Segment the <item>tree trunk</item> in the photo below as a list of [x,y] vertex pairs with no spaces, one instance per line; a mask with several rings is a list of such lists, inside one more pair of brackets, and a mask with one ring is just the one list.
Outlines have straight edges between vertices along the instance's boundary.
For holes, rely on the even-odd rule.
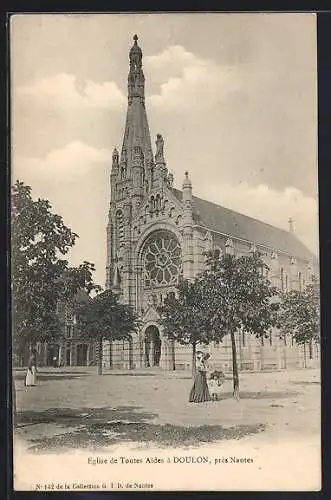
[[129,369],[132,370],[133,368],[133,341],[131,337],[129,340],[128,338],[129,350]]
[[175,349],[175,343],[173,339],[170,342],[171,360],[171,370],[175,371],[176,369]]
[[102,375],[102,360],[103,356],[102,347],[102,337],[101,337],[97,340],[98,358],[98,375]]
[[109,368],[113,369],[113,343],[111,339],[109,342]]
[[61,367],[62,361],[63,347],[61,342],[59,343],[58,360],[58,367]]
[[193,342],[192,345],[192,378],[194,378],[196,373],[196,342]]
[[231,336],[232,354],[232,358],[233,378],[233,397],[237,400],[241,399],[240,398],[239,393],[239,377],[238,370],[237,357],[236,348],[235,335],[233,331],[231,331]]
[[303,345],[304,351],[304,368],[307,368],[306,355],[306,343],[305,341]]
[[313,341],[311,338],[309,341],[309,359],[312,360],[313,358]]
[[283,349],[284,357],[284,369],[287,369],[287,350],[286,335],[284,337],[285,342],[284,343],[284,351]]

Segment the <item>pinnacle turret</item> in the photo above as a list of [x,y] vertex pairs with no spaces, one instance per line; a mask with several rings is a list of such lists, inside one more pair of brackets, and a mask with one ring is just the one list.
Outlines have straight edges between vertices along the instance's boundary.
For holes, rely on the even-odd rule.
[[145,97],[144,90],[145,79],[144,74],[142,68],[142,52],[141,48],[137,45],[138,36],[136,35],[132,38],[134,38],[134,44],[131,49],[129,53],[129,62],[130,68],[128,78],[128,99],[129,103],[132,102],[133,97],[139,97],[143,102]]

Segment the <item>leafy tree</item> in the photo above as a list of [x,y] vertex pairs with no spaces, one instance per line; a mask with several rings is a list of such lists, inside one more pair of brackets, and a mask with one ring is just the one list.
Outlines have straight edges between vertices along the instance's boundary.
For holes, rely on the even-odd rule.
[[207,256],[207,263],[206,270],[201,274],[200,281],[203,289],[201,305],[213,331],[214,340],[222,341],[223,337],[229,333],[231,337],[233,378],[233,396],[239,400],[239,380],[235,332],[242,330],[260,337],[267,336],[271,327],[276,325],[278,304],[274,299],[277,295],[276,287],[272,287],[267,275],[268,267],[263,261],[259,253],[255,252],[247,256],[237,257],[227,254],[219,256],[219,252],[210,252]]
[[304,291],[292,290],[282,294],[279,318],[280,335],[291,334],[296,343],[304,346],[304,362],[306,367],[306,345],[309,345],[310,360],[313,356],[312,351],[313,342],[319,341],[320,321],[320,306],[319,285],[317,279],[313,278],[312,283],[306,286]]
[[98,375],[102,374],[102,350],[104,340],[127,340],[131,341],[131,334],[137,330],[138,325],[137,318],[131,306],[119,303],[117,297],[110,290],[106,290],[97,294],[94,298],[90,297],[86,300],[77,302],[75,309],[76,311],[78,326],[82,335],[97,341],[98,367]]
[[90,292],[94,287],[92,276],[94,265],[86,262],[75,268],[68,268],[68,262],[64,257],[74,244],[78,236],[65,225],[61,216],[52,213],[49,201],[42,199],[33,200],[31,194],[31,188],[18,180],[12,188],[11,242],[12,254],[12,296],[13,346],[15,354],[20,354],[27,345],[33,345],[39,340],[48,340],[57,338],[61,330],[60,319],[56,313],[56,307],[59,301],[72,299],[78,289],[83,288]]
[[163,305],[158,308],[160,315],[162,325],[166,334],[170,339],[174,340],[183,345],[192,345],[192,374],[195,375],[196,363],[196,348],[197,344],[208,344],[211,336],[208,319],[204,309],[201,295],[203,290],[200,281],[197,279],[192,282],[186,280],[182,280],[177,287],[177,292],[169,295],[165,300]]

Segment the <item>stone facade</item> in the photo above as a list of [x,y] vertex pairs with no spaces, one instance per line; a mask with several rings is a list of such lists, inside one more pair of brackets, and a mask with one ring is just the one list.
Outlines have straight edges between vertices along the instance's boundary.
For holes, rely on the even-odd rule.
[[[57,309],[57,313],[59,316],[62,327],[61,335],[59,335],[59,340],[52,342],[37,342],[35,349],[36,353],[38,366],[68,367],[77,366],[92,366],[96,365],[97,354],[96,349],[96,342],[88,339],[80,335],[76,325],[76,320],[72,308],[69,304],[59,303]],[[30,356],[28,346],[24,358],[20,364],[23,365],[27,364]]]
[[[154,155],[152,148],[146,111],[144,87],[145,81],[142,66],[142,52],[134,36],[134,44],[129,54],[130,64],[128,79],[128,106],[121,155],[116,148],[113,153],[110,180],[111,192],[107,230],[107,251],[106,288],[112,288],[124,303],[131,304],[139,315],[142,326],[138,334],[133,334],[131,342],[104,343],[104,366],[118,368],[136,368],[148,366],[159,366],[165,369],[190,369],[191,352],[189,347],[176,345],[164,337],[156,309],[168,294],[173,292],[179,276],[190,279],[204,269],[204,252],[212,248],[236,255],[244,255],[257,249],[261,252],[270,268],[270,278],[273,284],[284,290],[301,289],[318,273],[318,261],[295,236],[291,219],[289,231],[285,231],[193,196],[192,184],[186,171],[181,192],[173,187],[174,178],[167,168],[164,153],[164,141],[161,135],[157,135]],[[293,344],[291,339],[279,340],[275,332],[269,339],[257,340],[243,332],[237,338],[239,367],[243,370],[252,370],[297,367],[304,365],[304,356],[301,348]],[[231,347],[229,337],[220,344],[213,344],[208,347],[214,362],[226,369],[231,369]],[[314,345],[313,359],[317,357],[317,349]]]

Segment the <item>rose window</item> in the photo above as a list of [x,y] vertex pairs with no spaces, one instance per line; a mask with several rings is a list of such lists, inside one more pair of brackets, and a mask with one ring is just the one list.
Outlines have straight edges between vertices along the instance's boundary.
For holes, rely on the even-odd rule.
[[154,233],[147,239],[143,255],[144,283],[146,287],[152,287],[172,285],[176,285],[178,281],[178,277],[181,271],[181,248],[176,237],[171,232],[162,230]]

